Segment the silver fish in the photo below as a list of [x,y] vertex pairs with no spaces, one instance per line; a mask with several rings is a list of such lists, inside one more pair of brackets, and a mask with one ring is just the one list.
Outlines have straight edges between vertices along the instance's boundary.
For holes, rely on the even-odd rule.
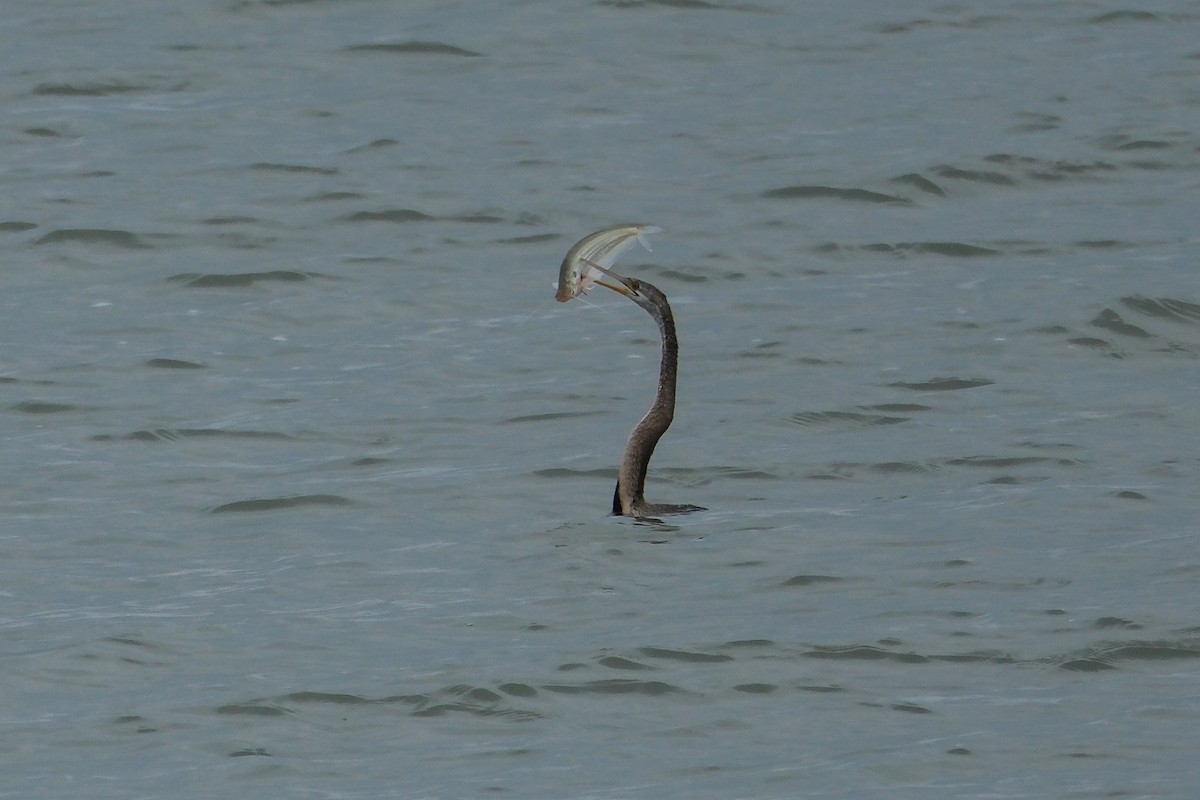
[[[607,228],[591,233],[580,240],[569,250],[561,264],[555,299],[560,302],[566,302],[584,293],[595,283],[625,294],[626,279],[610,270],[616,259],[636,242],[641,243],[647,250],[651,249],[644,236],[662,231],[657,226],[643,224],[625,224]],[[605,280],[600,276],[606,276],[622,286]]]

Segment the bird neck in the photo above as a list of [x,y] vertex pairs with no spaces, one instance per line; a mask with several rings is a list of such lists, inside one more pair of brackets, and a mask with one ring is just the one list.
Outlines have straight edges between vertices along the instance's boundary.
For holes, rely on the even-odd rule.
[[664,296],[655,315],[661,335],[662,349],[658,384],[655,398],[649,410],[631,432],[622,462],[614,495],[613,514],[636,515],[645,504],[644,487],[649,461],[659,440],[671,424],[675,408],[678,353],[678,344],[672,312]]

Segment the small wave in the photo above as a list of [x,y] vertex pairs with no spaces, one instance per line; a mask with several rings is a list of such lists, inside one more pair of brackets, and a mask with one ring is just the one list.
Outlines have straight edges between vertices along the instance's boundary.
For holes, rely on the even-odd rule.
[[1127,642],[1108,642],[1095,645],[1082,651],[1040,661],[1056,664],[1061,670],[1082,672],[1091,672],[1118,669],[1121,662],[1158,661],[1168,661],[1200,658],[1200,645],[1193,641],[1131,641]]
[[300,707],[327,705],[341,707],[402,705],[409,707],[413,717],[438,717],[456,713],[485,717],[498,717],[521,721],[541,718],[541,713],[513,707],[507,704],[506,697],[535,697],[538,690],[525,684],[507,683],[493,689],[467,685],[453,685],[429,693],[398,695],[375,698],[347,693],[315,691],[297,691],[275,698],[260,698],[218,706],[215,710],[217,714],[274,717],[290,716],[300,713]]
[[909,461],[890,461],[888,462],[877,462],[866,465],[871,471],[883,474],[920,474],[934,472],[939,469],[938,465],[929,462]]
[[705,486],[716,480],[732,479],[751,480],[772,480],[780,478],[778,474],[755,469],[748,469],[743,467],[721,466],[717,466],[694,470],[694,475],[688,481],[689,485],[700,486]]
[[557,419],[570,418],[574,419],[586,416],[601,414],[603,412],[584,412],[573,411],[569,412],[551,412],[528,415],[523,415],[499,420],[500,424],[513,424],[536,423],[544,422]]
[[191,288],[233,288],[249,286],[261,282],[300,282],[321,276],[317,273],[286,270],[274,270],[261,272],[221,274],[207,273],[185,273],[171,276],[166,280],[182,283]]
[[1092,24],[1105,24],[1127,22],[1142,22],[1159,21],[1163,18],[1158,14],[1146,11],[1124,10],[1119,10],[1100,14],[1089,19],[1088,22]]
[[1026,174],[1032,179],[1047,181],[1060,181],[1070,177],[1077,177],[1084,176],[1097,172],[1109,172],[1117,169],[1116,165],[1103,161],[1096,160],[1088,162],[1057,160],[1030,170]]
[[1114,147],[1118,151],[1159,150],[1174,147],[1174,143],[1161,140],[1155,140],[1140,139],[1127,141]]
[[399,145],[399,141],[393,138],[387,137],[373,140],[365,145],[359,145],[348,148],[345,152],[352,154],[367,151],[376,150]]
[[186,428],[178,429],[159,428],[150,430],[137,430],[121,436],[102,434],[92,437],[93,441],[175,441],[192,438],[218,438],[284,440],[293,438],[289,435],[281,432],[210,428],[190,429]]
[[95,229],[58,229],[44,235],[33,242],[35,246],[69,243],[95,244],[132,249],[147,249],[151,247],[142,237],[132,232],[123,230]]
[[940,197],[947,194],[939,185],[925,177],[917,173],[908,173],[891,179],[893,183],[901,184],[911,186],[921,191]]
[[839,660],[887,660],[910,664],[927,663],[930,659],[926,656],[909,652],[896,652],[872,645],[848,645],[826,646],[819,645],[801,654],[809,658]]
[[1051,463],[1066,466],[1077,465],[1073,459],[1053,459],[1048,457],[1036,456],[998,457],[976,456],[963,457],[947,459],[945,463],[951,466],[965,466],[1003,469],[1040,464],[1047,464]]
[[361,200],[365,196],[360,193],[344,191],[324,191],[302,198],[302,202],[338,202],[352,200]]
[[888,413],[908,413],[926,411],[932,410],[930,406],[912,403],[884,403],[882,404],[866,405],[861,407],[867,410],[878,411]]
[[597,5],[618,8],[635,8],[651,6],[661,6],[678,9],[701,10],[708,10],[717,9],[723,7],[704,0],[597,0]]
[[567,468],[546,468],[535,470],[533,474],[539,477],[562,478],[589,478],[602,477],[609,478],[614,476],[615,470],[611,468],[606,469],[602,469],[579,470]]
[[644,681],[629,679],[604,679],[575,684],[550,684],[543,686],[544,690],[560,694],[609,694],[614,695],[635,694],[651,696],[685,693],[683,689],[663,681]]
[[264,171],[313,174],[330,176],[339,174],[338,168],[326,167],[320,167],[307,165],[289,164],[269,162],[258,162],[249,165],[248,169],[259,171]]
[[81,407],[72,404],[60,403],[48,401],[41,401],[32,400],[19,402],[10,406],[11,410],[29,414],[51,414],[68,412],[77,410]]
[[470,212],[440,217],[428,214],[414,209],[401,208],[399,209],[386,209],[374,211],[360,211],[338,218],[342,222],[358,223],[365,222],[384,222],[398,224],[431,221],[442,221],[477,224],[494,224],[506,221],[502,216],[485,212]]
[[475,212],[449,216],[446,219],[450,221],[479,224],[490,224],[503,222],[504,218],[500,216],[483,212]]
[[265,717],[282,717],[290,713],[287,709],[278,705],[259,700],[252,700],[244,702],[232,703],[219,706],[215,709],[215,713],[222,715],[250,716]]
[[732,687],[734,691],[752,694],[769,694],[777,691],[780,687],[774,684],[760,683],[751,683],[747,684],[737,684]]
[[848,580],[842,577],[814,574],[795,575],[794,576],[782,582],[781,586],[786,587],[806,587],[840,582]]
[[515,245],[538,244],[555,241],[562,237],[558,234],[537,234],[535,235],[523,236],[500,239],[496,240],[496,244],[509,245]]
[[713,654],[700,652],[668,649],[656,647],[641,647],[637,650],[646,657],[674,661],[679,661],[691,663],[720,663],[734,660],[731,656],[720,654]]
[[1059,116],[1042,112],[1035,112],[1021,111],[1014,115],[1019,121],[1013,128],[1014,132],[1029,133],[1042,132],[1056,129],[1061,127],[1063,120]]
[[794,424],[806,427],[833,427],[841,429],[900,424],[909,421],[910,417],[895,416],[843,411],[811,411],[794,413],[787,419]]
[[384,53],[414,55],[445,55],[472,58],[483,57],[482,53],[439,42],[411,40],[403,42],[387,42],[350,45],[344,48],[344,52],[357,53]]
[[1011,186],[1016,185],[1016,181],[1004,173],[993,171],[967,169],[949,166],[940,166],[934,169],[941,178],[990,184],[1000,186]]
[[916,391],[954,391],[975,388],[992,385],[995,381],[988,379],[978,379],[951,377],[937,377],[926,381],[914,382],[895,382],[887,384],[888,386]]
[[914,243],[900,243],[895,247],[902,251],[910,251],[922,254],[940,255],[954,257],[983,257],[1002,255],[1003,251],[993,247],[987,247],[959,242],[918,242]]
[[1121,303],[1131,309],[1146,315],[1180,322],[1195,323],[1200,323],[1200,304],[1193,303],[1188,301],[1170,298],[1150,298],[1136,295],[1121,298]]
[[628,658],[617,656],[606,656],[601,658],[597,662],[599,665],[609,669],[635,671],[652,670],[657,669],[650,665],[641,663]]
[[1084,336],[1082,337],[1074,337],[1067,340],[1067,343],[1077,347],[1081,347],[1103,351],[1107,354],[1118,358],[1123,357],[1108,341],[1095,337]]
[[910,205],[913,201],[901,196],[884,194],[863,189],[808,185],[795,185],[764,191],[760,196],[767,199],[832,199],[855,202],[863,202],[879,204],[897,204]]
[[242,512],[252,512],[269,511],[315,505],[330,506],[344,506],[353,504],[349,499],[338,495],[320,494],[272,498],[266,498],[237,501],[221,505],[212,509],[211,513]]
[[1138,338],[1149,338],[1153,335],[1141,327],[1126,322],[1117,312],[1111,309],[1103,309],[1096,317],[1091,320],[1090,324],[1123,336]]
[[154,87],[114,80],[105,82],[80,82],[46,83],[38,84],[33,90],[33,95],[48,96],[61,96],[74,97],[85,96],[94,97],[134,93],[146,91],[162,91],[162,87]]
[[958,258],[999,256],[1005,254],[1005,249],[1000,247],[947,241],[928,241],[924,242],[898,242],[892,243],[880,242],[864,244],[846,244],[831,242],[820,245],[816,248],[819,253],[834,254],[844,251],[891,254],[902,257],[912,254],[923,255],[934,255]]
[[344,222],[376,222],[405,223],[435,220],[435,217],[413,209],[401,208],[403,209],[390,209],[375,211],[360,211],[341,218]]
[[909,461],[889,461],[887,462],[834,462],[829,464],[822,470],[806,474],[805,479],[831,481],[857,479],[861,473],[874,473],[888,475],[922,475],[935,472],[940,469],[939,465],[931,462]]
[[212,217],[201,220],[201,224],[216,226],[232,225],[253,224],[258,224],[263,221],[258,218],[251,216],[233,215],[235,216],[224,216]]
[[206,369],[207,365],[200,363],[177,359],[163,358],[153,358],[146,361],[146,366],[153,368],[168,369]]

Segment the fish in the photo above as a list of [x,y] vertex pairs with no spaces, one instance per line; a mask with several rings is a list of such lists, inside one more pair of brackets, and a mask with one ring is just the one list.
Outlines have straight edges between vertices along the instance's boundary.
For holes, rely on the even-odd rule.
[[[625,294],[629,280],[610,270],[617,258],[637,242],[650,251],[650,247],[644,236],[662,231],[660,227],[644,224],[624,224],[606,228],[587,235],[574,244],[565,256],[561,265],[555,298],[559,302],[566,302],[585,293],[591,286],[598,284]],[[600,276],[605,276],[621,286],[605,280]]]

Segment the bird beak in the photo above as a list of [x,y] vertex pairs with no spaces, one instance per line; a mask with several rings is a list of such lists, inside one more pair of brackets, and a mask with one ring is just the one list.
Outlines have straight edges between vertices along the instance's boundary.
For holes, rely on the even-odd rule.
[[596,280],[597,285],[603,286],[619,293],[631,299],[635,297],[637,293],[635,288],[629,284],[633,282],[629,279],[622,279],[622,282],[616,283],[605,280]]
[[594,262],[584,259],[585,263],[591,268],[600,272],[609,279],[597,279],[596,284],[617,292],[631,299],[637,295],[637,281],[620,275]]

